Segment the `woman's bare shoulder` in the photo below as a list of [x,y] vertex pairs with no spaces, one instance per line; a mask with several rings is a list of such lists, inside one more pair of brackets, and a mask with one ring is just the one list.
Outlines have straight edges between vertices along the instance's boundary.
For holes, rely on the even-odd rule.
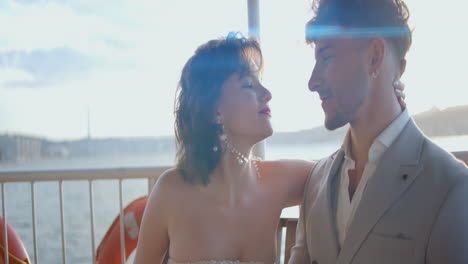
[[158,178],[155,185],[158,186],[162,186],[170,188],[172,188],[176,187],[181,184],[182,177],[181,177],[178,169],[174,167],[163,172]]
[[162,173],[158,178],[156,182],[152,188],[151,195],[151,199],[167,199],[175,196],[180,193],[184,191],[184,188],[186,188],[187,184],[183,179],[180,174],[178,168],[170,168]]

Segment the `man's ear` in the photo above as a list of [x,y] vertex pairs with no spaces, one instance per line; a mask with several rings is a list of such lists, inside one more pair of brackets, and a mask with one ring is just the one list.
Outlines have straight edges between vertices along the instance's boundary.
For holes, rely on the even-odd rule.
[[372,39],[369,48],[369,66],[370,72],[368,73],[372,76],[373,75],[377,75],[380,73],[382,65],[384,60],[385,52],[385,48],[386,48],[384,39],[380,38],[374,38],[376,39]]

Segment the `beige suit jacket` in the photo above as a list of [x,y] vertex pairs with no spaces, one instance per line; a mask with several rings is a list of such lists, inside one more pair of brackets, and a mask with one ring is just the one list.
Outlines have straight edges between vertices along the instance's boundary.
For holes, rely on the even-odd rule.
[[337,264],[351,263],[355,264],[436,263],[468,264],[468,168],[461,162],[426,138],[411,119],[402,132],[385,153],[374,175],[369,181],[341,249],[339,249],[335,218],[336,210],[336,190],[339,171],[345,154],[341,150],[318,162],[305,187],[303,203],[296,235],[296,244],[292,249],[290,263]]

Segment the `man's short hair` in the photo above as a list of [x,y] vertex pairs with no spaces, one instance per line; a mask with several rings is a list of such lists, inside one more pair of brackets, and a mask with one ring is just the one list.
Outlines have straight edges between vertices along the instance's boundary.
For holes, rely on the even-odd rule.
[[342,34],[352,37],[381,37],[388,41],[393,47],[399,59],[403,59],[408,51],[412,41],[411,31],[408,25],[409,11],[405,3],[401,0],[314,0],[312,7],[315,15],[306,25],[306,41],[313,42],[322,37],[331,36]]

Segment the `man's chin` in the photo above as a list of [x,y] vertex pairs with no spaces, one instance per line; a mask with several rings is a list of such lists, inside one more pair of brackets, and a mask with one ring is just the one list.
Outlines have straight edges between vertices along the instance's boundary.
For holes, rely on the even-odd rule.
[[340,116],[336,116],[332,118],[328,118],[326,117],[324,125],[327,130],[332,131],[344,126],[349,122],[344,118],[343,118]]

